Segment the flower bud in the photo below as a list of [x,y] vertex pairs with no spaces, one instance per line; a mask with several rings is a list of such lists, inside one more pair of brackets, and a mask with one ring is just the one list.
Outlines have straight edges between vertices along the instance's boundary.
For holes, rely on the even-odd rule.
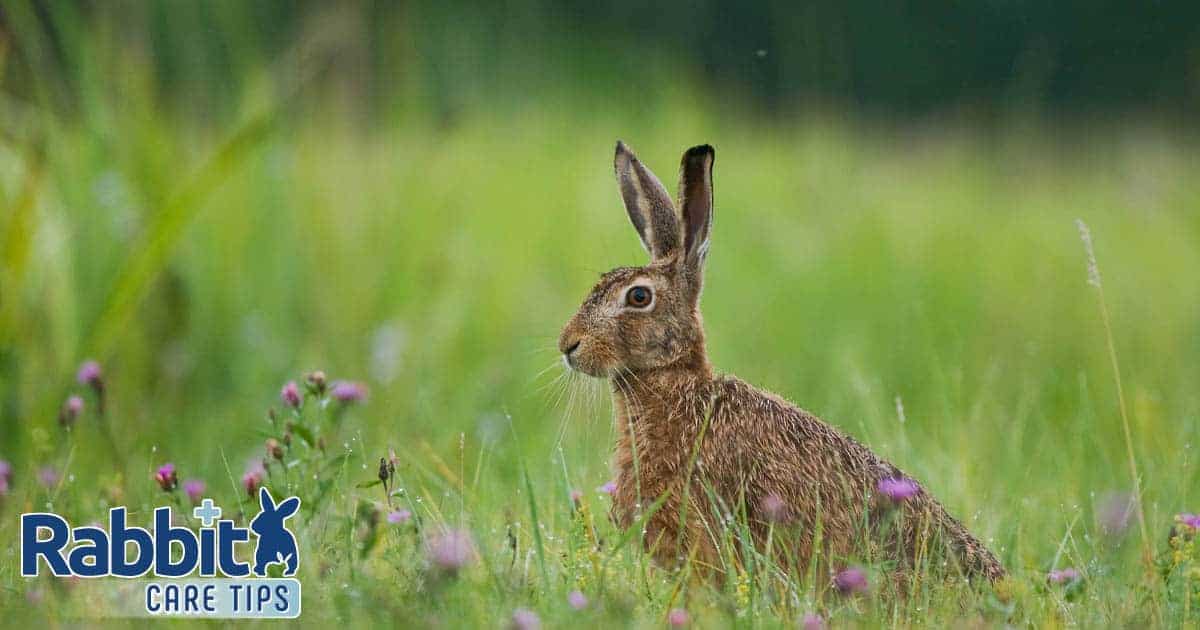
[[307,374],[305,377],[306,382],[311,389],[319,395],[323,395],[325,392],[327,384],[325,372],[318,370]]
[[382,457],[381,457],[379,462],[378,477],[385,485],[390,478],[390,473],[387,459]]

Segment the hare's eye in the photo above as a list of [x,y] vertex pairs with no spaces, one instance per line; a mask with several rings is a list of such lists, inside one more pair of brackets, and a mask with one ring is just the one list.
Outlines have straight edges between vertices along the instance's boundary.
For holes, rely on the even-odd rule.
[[650,305],[652,298],[652,292],[650,288],[643,286],[634,286],[626,293],[626,302],[629,306],[637,308],[644,308]]

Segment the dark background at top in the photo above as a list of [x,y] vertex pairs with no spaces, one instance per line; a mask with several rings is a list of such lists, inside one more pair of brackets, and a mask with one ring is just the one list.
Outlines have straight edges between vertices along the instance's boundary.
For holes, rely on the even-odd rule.
[[907,117],[954,109],[985,113],[1021,108],[1048,117],[1135,111],[1187,117],[1200,96],[1200,3],[1007,0],[952,2],[785,2],[745,3],[602,0],[471,2],[324,3],[257,0],[253,2],[66,3],[6,4],[0,16],[7,39],[15,39],[18,58],[28,62],[28,25],[35,24],[48,49],[40,59],[5,73],[8,88],[20,92],[33,74],[56,68],[65,78],[59,89],[70,92],[73,60],[63,32],[72,29],[98,30],[119,41],[141,47],[163,94],[188,106],[216,112],[255,66],[272,60],[306,37],[317,38],[330,22],[350,23],[350,36],[341,40],[335,68],[359,84],[371,108],[387,107],[399,93],[418,91],[444,113],[477,100],[520,99],[556,84],[620,91],[623,79],[643,89],[682,74],[726,98],[736,97],[772,113],[812,105]]
[[664,2],[651,9],[631,7],[629,2],[568,2],[570,27],[619,38],[623,32],[638,38],[661,39],[664,50],[698,64],[706,78],[716,83],[733,82],[770,104],[812,98],[916,113],[945,106],[971,105],[1027,99],[1063,108],[1185,107],[1194,104],[1200,84],[1200,3],[1051,1],[871,2],[851,0],[844,2],[776,2],[757,4]]

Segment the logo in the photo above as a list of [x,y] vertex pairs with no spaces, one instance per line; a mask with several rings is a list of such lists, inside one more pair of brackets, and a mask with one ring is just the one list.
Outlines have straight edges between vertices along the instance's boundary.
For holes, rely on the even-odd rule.
[[[225,618],[250,617],[297,617],[300,612],[300,583],[294,577],[300,562],[296,539],[285,523],[300,509],[300,499],[292,496],[278,503],[265,487],[259,491],[260,511],[251,521],[249,528],[238,527],[234,521],[220,518],[223,510],[206,497],[192,512],[202,527],[198,531],[173,525],[171,507],[155,508],[152,531],[128,524],[127,507],[110,508],[107,529],[95,526],[71,527],[66,519],[55,513],[27,513],[20,516],[21,576],[36,577],[44,572],[57,577],[106,578],[169,578],[170,581],[150,580],[144,588],[144,613],[151,615],[183,615]],[[238,551],[254,534],[253,564],[240,561]],[[268,577],[273,567],[279,577]]]

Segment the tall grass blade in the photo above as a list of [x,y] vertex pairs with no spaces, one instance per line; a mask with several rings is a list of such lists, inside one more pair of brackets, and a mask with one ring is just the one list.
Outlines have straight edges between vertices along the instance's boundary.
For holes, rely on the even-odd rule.
[[148,232],[141,246],[135,247],[124,262],[104,307],[92,328],[86,346],[88,355],[102,357],[109,352],[127,326],[136,307],[149,290],[153,281],[165,268],[175,247],[187,226],[197,215],[212,192],[231,175],[267,137],[275,119],[274,112],[267,112],[248,122],[225,143],[176,194],[171,197]]

